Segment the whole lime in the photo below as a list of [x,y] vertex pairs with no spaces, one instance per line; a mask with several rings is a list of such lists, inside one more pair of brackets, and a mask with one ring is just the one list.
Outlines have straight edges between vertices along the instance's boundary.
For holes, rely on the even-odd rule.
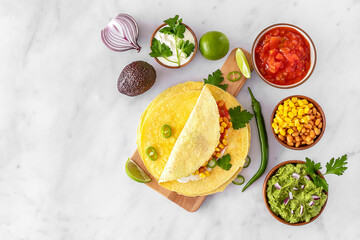
[[229,41],[227,37],[224,33],[217,31],[209,31],[202,36],[199,43],[199,48],[201,53],[206,59],[213,60],[218,60],[224,57],[227,53],[229,49]]

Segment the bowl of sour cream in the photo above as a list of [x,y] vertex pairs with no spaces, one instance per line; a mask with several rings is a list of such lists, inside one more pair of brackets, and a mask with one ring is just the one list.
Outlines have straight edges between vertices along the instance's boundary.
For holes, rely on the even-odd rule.
[[[159,31],[167,26],[166,22],[157,28],[152,35],[150,44],[150,48],[154,46],[154,38],[157,44],[156,48],[160,48],[159,51],[163,51],[163,53],[165,48],[169,56],[162,56],[154,57],[157,62],[161,65],[168,68],[180,68],[185,66],[193,60],[198,49],[198,44],[196,36],[192,29],[184,23],[180,23],[186,27],[183,38],[177,37],[171,34],[167,34]],[[160,46],[164,44],[166,46]]]

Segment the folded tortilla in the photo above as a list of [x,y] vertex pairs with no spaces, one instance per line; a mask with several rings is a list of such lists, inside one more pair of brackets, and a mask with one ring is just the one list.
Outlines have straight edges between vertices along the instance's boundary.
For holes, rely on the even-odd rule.
[[[187,161],[174,157],[170,158],[170,154],[181,156],[181,151],[178,153],[172,153],[173,149],[181,149],[186,146],[180,142],[191,139],[191,133],[182,133],[200,97],[199,97],[204,85],[202,82],[187,82],[172,87],[159,94],[148,106],[141,117],[138,129],[137,139],[138,149],[145,165],[149,172],[158,180],[161,178],[160,184],[164,187],[170,190],[186,196],[196,196],[212,194],[224,190],[229,183],[236,177],[241,170],[247,156],[250,145],[250,131],[249,124],[244,128],[236,130],[231,128],[228,132],[228,145],[224,154],[230,153],[232,167],[227,171],[217,167],[213,168],[208,177],[200,180],[181,183],[176,180],[184,176],[188,176],[195,172],[202,165],[200,162],[205,163],[209,158],[202,157],[201,161],[191,156],[193,152],[199,151],[198,157],[205,150],[200,147],[194,151],[189,151],[189,155]],[[210,91],[215,103],[220,100],[224,101],[228,109],[241,105],[232,95],[213,85],[205,85]],[[198,126],[206,129],[202,131],[207,137],[208,133],[212,134],[212,129],[219,127],[218,115],[216,121],[217,127],[208,125],[208,115],[202,121],[196,120],[196,124],[200,124],[204,122],[205,126]],[[165,124],[171,126],[172,134],[171,138],[163,138],[160,134],[160,129]],[[152,161],[146,156],[145,151],[148,146],[154,147],[158,156],[157,160]],[[169,162],[169,169],[178,171],[173,177],[167,178],[166,169]],[[180,137],[180,135],[184,135],[183,140],[179,141],[179,147],[174,148]],[[214,151],[219,139],[219,134],[216,143],[212,150],[211,155]],[[173,159],[179,159],[179,163]],[[188,163],[195,160],[195,163]],[[203,118],[198,115],[198,119]],[[164,178],[166,182],[161,182]]]
[[219,141],[220,135],[219,117],[220,117],[217,104],[211,92],[207,86],[204,86],[194,108],[189,117],[172,150],[166,165],[161,175],[159,182],[165,182],[175,180],[192,175],[197,170],[210,159]]

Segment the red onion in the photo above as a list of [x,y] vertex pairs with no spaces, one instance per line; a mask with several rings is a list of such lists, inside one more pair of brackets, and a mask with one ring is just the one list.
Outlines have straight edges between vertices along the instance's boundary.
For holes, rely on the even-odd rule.
[[300,176],[300,174],[294,172],[292,175],[292,177],[298,180],[299,180]]
[[301,185],[301,189],[304,189],[305,187],[305,185]]
[[321,198],[317,195],[311,195],[314,200],[319,200]]
[[291,214],[294,214],[294,212],[295,211],[291,210]]
[[300,215],[302,215],[304,210],[304,206],[302,204],[300,207]]
[[138,26],[135,20],[131,16],[127,14],[121,13],[115,19],[111,20],[107,26],[101,32],[101,37],[104,44],[111,50],[120,52],[125,51],[132,49],[136,49],[139,52],[141,49],[137,42],[138,34]]
[[315,202],[313,201],[312,200],[309,204],[309,206],[313,206]]
[[299,189],[295,187],[293,189],[294,191],[298,191]]
[[279,183],[277,183],[274,185],[278,190],[282,190],[280,189],[282,188]]
[[289,203],[289,198],[286,198],[283,203],[285,204],[283,205],[287,205],[288,201]]
[[303,176],[308,180],[311,180],[310,176],[308,175]]
[[292,192],[289,192],[289,198],[292,199],[293,199],[293,196]]

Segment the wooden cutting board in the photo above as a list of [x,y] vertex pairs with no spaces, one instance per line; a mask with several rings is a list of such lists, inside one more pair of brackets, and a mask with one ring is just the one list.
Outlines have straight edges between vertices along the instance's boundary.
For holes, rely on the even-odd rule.
[[[147,185],[167,198],[181,207],[190,212],[194,212],[199,209],[204,200],[207,196],[193,197],[189,197],[177,194],[176,192],[173,192],[164,188],[158,184],[156,179],[148,172],[139,154],[137,149],[132,156],[132,160],[138,164],[152,180],[151,182],[145,183]],[[228,84],[227,92],[228,92],[236,97],[247,79],[242,75],[241,79],[235,82],[231,82],[227,80],[227,76],[229,72],[236,71],[240,71],[237,65],[235,57],[235,53],[238,48],[234,48],[231,52],[227,59],[223,65],[220,69],[223,75],[224,79],[223,83]],[[251,71],[253,70],[253,65],[252,61],[251,54],[241,48],[245,55],[249,63]]]

